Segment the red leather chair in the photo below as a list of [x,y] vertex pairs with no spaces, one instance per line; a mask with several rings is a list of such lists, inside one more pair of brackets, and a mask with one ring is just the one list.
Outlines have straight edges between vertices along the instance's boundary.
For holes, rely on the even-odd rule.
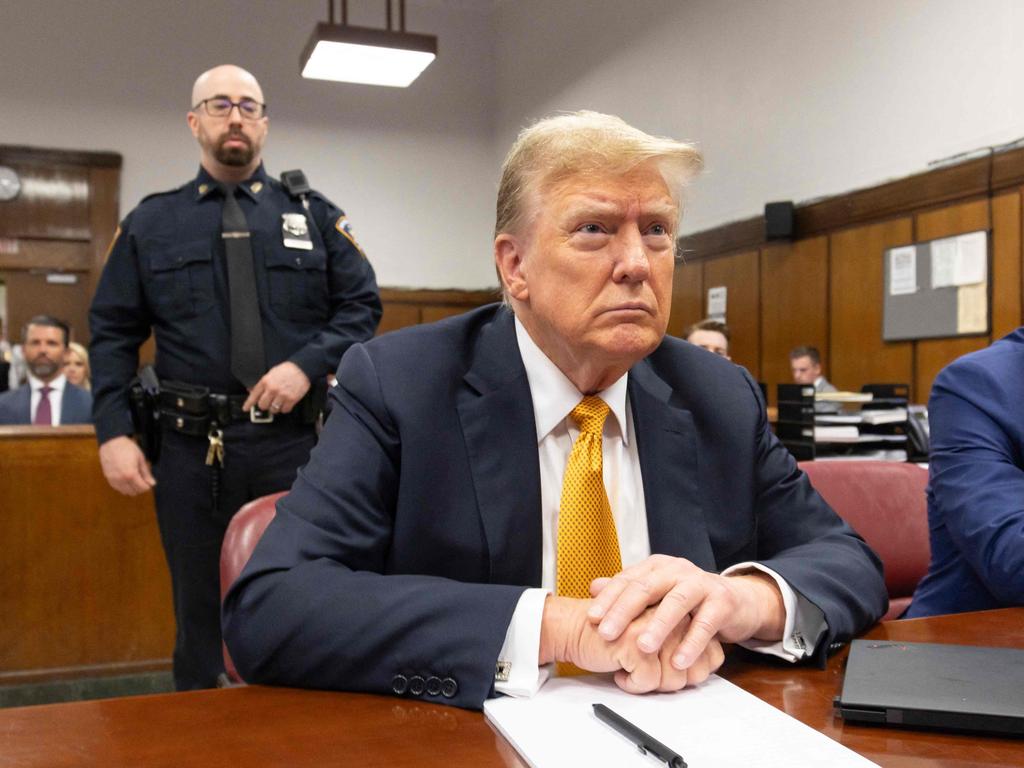
[[[220,560],[220,593],[222,602],[228,590],[244,568],[265,530],[274,517],[276,501],[287,492],[281,492],[258,498],[244,505],[234,516],[228,526],[222,545]],[[226,646],[223,645],[223,654],[227,676],[230,683],[235,684],[243,682],[234,665]]]
[[915,464],[879,461],[822,461],[801,462],[799,466],[808,476],[812,485],[837,513],[860,534],[882,560],[889,599],[889,608],[882,620],[896,619],[909,604],[915,588],[929,568],[930,548],[925,490],[929,473]]

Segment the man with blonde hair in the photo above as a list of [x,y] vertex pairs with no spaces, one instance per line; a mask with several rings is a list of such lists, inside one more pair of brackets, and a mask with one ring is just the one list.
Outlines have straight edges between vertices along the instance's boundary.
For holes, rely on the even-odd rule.
[[647,135],[615,117],[586,112],[545,119],[523,131],[507,158],[498,195],[494,256],[506,302],[354,346],[342,359],[332,412],[317,447],[224,603],[225,638],[240,672],[252,682],[386,693],[473,708],[497,693],[530,695],[551,672],[613,672],[616,683],[629,692],[670,691],[701,682],[722,663],[722,642],[736,642],[789,659],[822,658],[832,642],[846,640],[881,616],[887,602],[877,557],[821,500],[768,428],[753,380],[740,368],[666,335],[682,186],[700,165],[700,154],[689,144]]

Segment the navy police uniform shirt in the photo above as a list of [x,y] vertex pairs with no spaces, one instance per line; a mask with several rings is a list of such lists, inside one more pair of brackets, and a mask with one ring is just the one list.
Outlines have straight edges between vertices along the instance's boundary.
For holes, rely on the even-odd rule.
[[[153,330],[157,345],[156,370],[159,377],[209,387],[212,392],[244,394],[246,389],[230,372],[230,310],[225,252],[221,236],[223,196],[215,180],[202,168],[195,179],[173,191],[151,195],[126,217],[116,234],[90,309],[91,347],[95,424],[99,443],[133,432],[126,390],[138,367],[138,349]],[[334,371],[347,347],[374,336],[382,310],[373,270],[354,239],[343,212],[315,191],[309,194],[308,228],[312,249],[295,248],[294,229],[284,225],[305,213],[301,200],[289,195],[279,182],[267,176],[262,164],[250,179],[240,185],[237,198],[249,225],[260,309],[267,369],[289,360],[298,366],[312,382]]]

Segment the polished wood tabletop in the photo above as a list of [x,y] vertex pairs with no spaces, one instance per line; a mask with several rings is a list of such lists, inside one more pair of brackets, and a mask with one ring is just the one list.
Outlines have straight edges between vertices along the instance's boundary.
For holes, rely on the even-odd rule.
[[[253,686],[222,690],[134,697],[0,710],[0,765],[4,768],[58,768],[82,766],[168,768],[223,766],[230,768],[292,768],[340,766],[378,767],[525,768],[525,764],[479,713],[398,698]],[[1024,766],[1024,740],[849,725],[833,715],[832,700],[839,690],[846,650],[832,658],[826,670],[750,661],[732,654],[721,674],[766,701],[883,766],[897,768],[964,768],[968,766]],[[1024,647],[1024,612],[1023,608],[878,624],[866,637],[877,639]]]

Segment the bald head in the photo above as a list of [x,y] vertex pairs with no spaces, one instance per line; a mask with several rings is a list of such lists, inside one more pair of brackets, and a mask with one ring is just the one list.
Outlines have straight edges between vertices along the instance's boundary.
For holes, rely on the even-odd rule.
[[228,94],[243,86],[247,95],[257,101],[264,102],[263,94],[258,82],[250,72],[235,65],[226,64],[214,67],[200,74],[193,86],[190,106],[195,106],[205,99],[218,95]]
[[260,165],[262,149],[268,129],[268,121],[265,113],[263,92],[254,76],[236,65],[220,65],[201,74],[195,81],[187,121],[201,151],[201,163],[210,175],[219,181],[227,183],[240,183],[251,177]]

